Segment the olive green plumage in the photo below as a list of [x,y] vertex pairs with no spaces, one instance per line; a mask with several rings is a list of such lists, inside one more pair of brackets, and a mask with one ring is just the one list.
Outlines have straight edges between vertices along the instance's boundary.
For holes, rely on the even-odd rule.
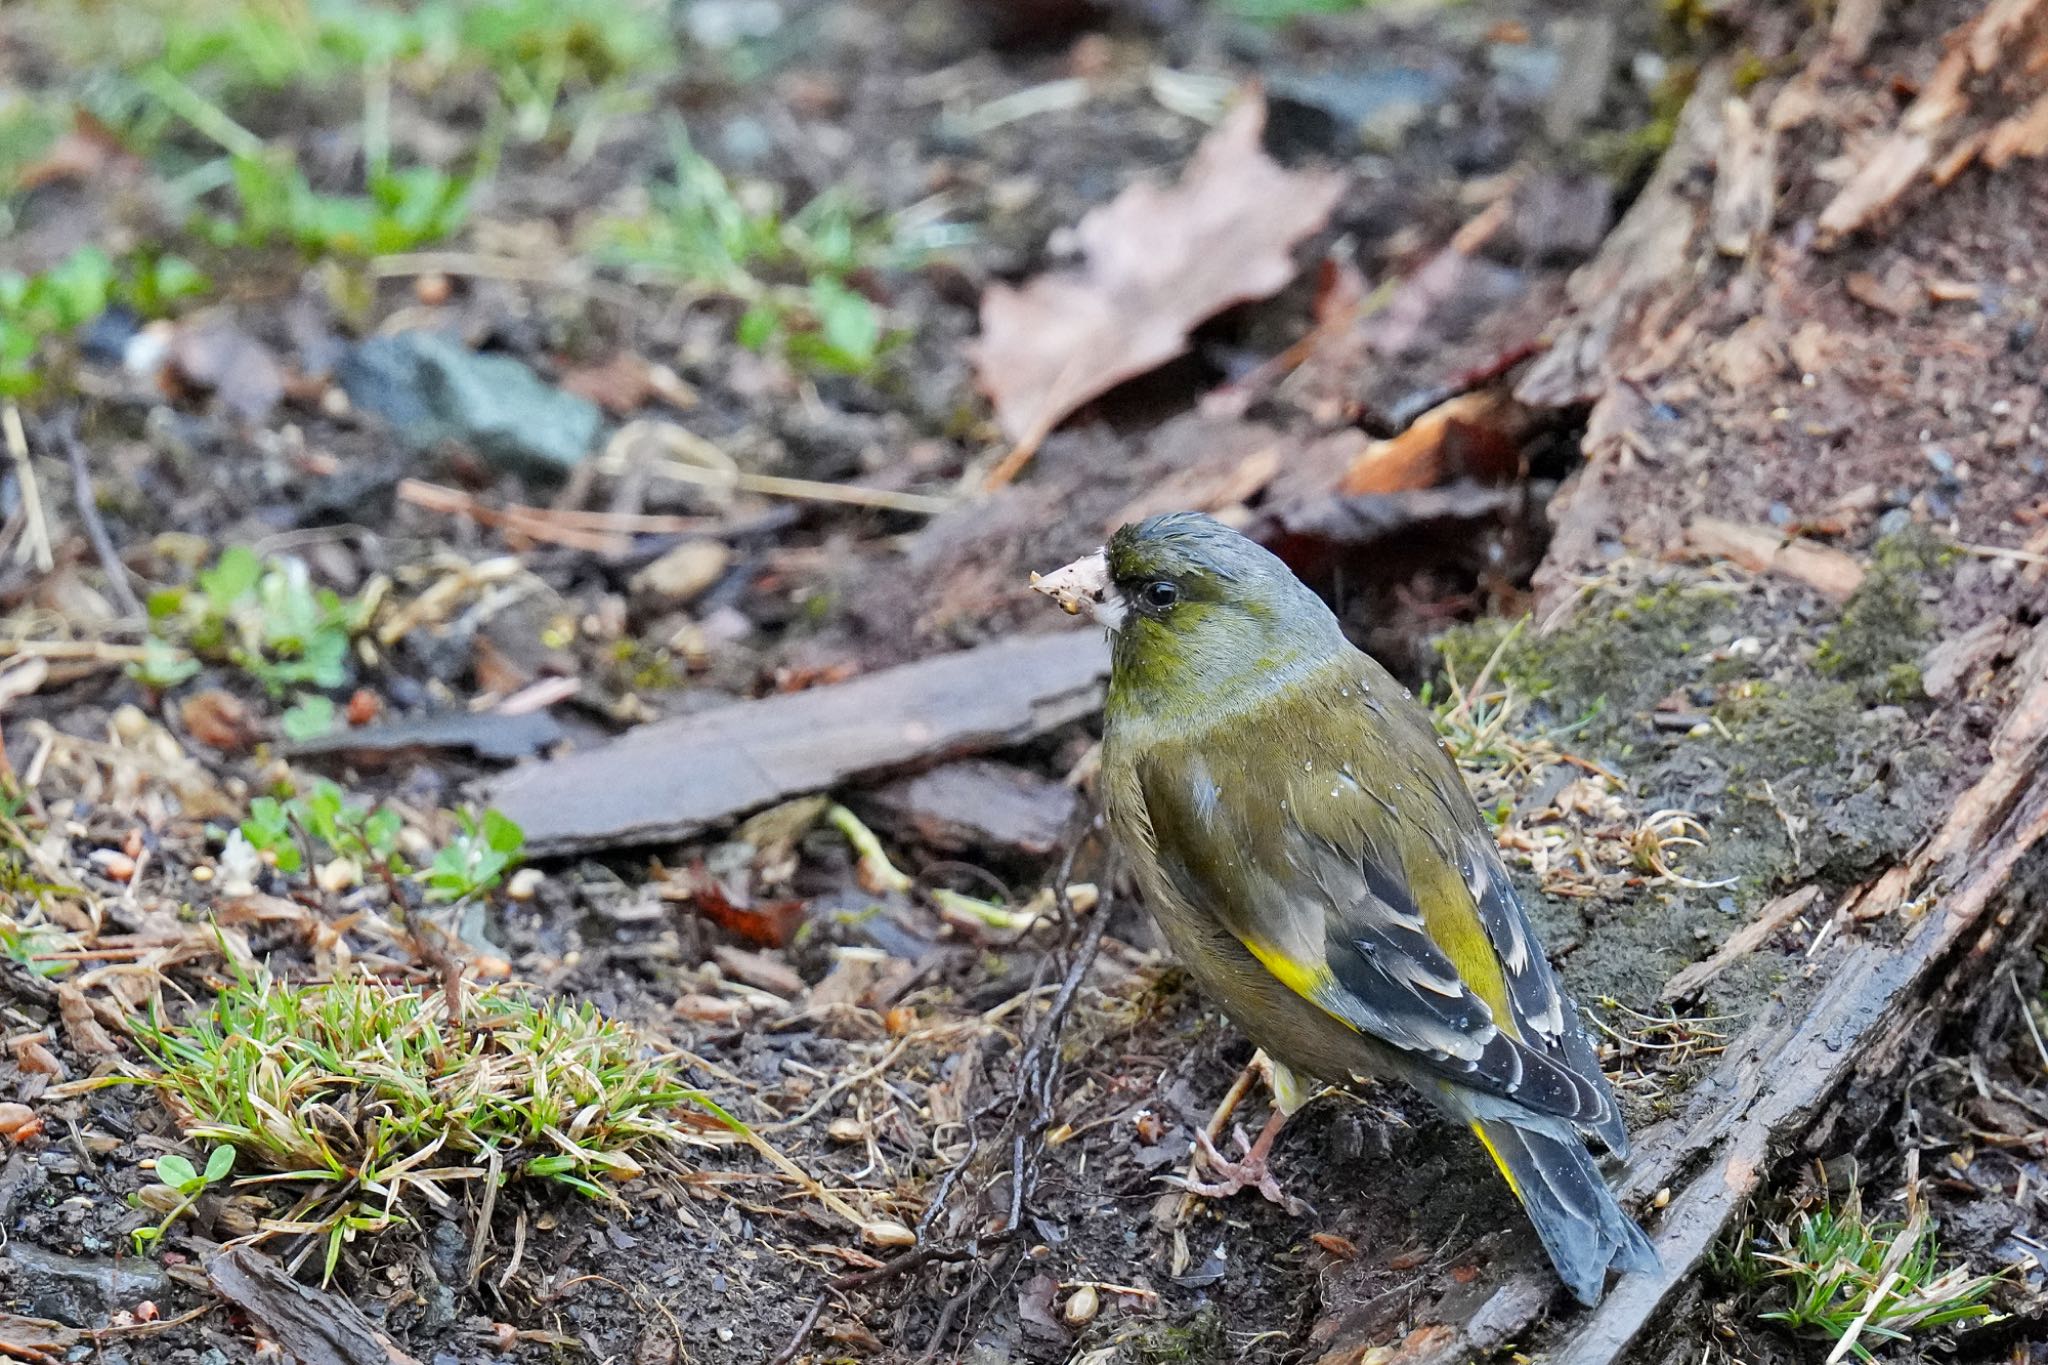
[[1425,713],[1381,667],[1346,641],[1328,608],[1267,551],[1206,517],[1172,513],[1119,529],[1105,550],[1109,586],[1102,609],[1117,621],[1102,760],[1106,808],[1158,922],[1197,983],[1279,1064],[1333,1082],[1374,1074],[1402,1077],[1480,1136],[1530,1215],[1563,1280],[1583,1302],[1597,1301],[1608,1268],[1651,1269],[1656,1257],[1643,1233],[1615,1204],[1579,1135],[1590,1134],[1618,1153],[1626,1141],[1621,1119],[1576,1009],[1560,988],[1500,863],[1492,836]]

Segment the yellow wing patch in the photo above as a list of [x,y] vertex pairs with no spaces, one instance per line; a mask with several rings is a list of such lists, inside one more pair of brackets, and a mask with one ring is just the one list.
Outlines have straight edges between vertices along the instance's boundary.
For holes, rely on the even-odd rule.
[[1341,1020],[1323,1001],[1336,983],[1334,976],[1325,963],[1307,964],[1289,956],[1285,950],[1266,942],[1251,940],[1245,945],[1271,975],[1295,993],[1317,1004]]
[[1478,1138],[1496,1165],[1514,1195],[1520,1200],[1523,1192],[1515,1175],[1489,1137],[1482,1124],[1475,1122],[1470,1125],[1472,1131]]

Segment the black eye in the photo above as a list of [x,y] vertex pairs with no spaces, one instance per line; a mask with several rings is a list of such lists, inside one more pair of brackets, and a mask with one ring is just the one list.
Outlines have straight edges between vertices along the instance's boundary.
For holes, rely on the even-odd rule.
[[1179,597],[1179,588],[1174,582],[1163,580],[1148,582],[1140,591],[1140,599],[1143,606],[1153,610],[1163,610],[1174,605]]

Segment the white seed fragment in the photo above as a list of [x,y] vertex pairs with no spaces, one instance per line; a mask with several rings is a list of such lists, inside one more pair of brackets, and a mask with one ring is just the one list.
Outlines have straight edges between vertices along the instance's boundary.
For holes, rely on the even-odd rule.
[[362,876],[361,868],[353,858],[338,857],[320,866],[316,874],[316,883],[324,893],[337,894],[353,888],[360,883]]
[[877,1220],[866,1224],[861,1229],[862,1239],[872,1245],[882,1247],[906,1247],[915,1245],[917,1238],[913,1230],[901,1223],[891,1220]]

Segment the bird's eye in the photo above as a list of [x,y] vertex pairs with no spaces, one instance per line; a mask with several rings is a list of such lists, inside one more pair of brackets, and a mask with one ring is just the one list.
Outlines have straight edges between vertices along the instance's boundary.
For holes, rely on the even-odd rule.
[[1163,580],[1157,580],[1146,584],[1139,593],[1144,607],[1155,610],[1163,610],[1172,606],[1177,602],[1179,595],[1179,588],[1174,582]]

